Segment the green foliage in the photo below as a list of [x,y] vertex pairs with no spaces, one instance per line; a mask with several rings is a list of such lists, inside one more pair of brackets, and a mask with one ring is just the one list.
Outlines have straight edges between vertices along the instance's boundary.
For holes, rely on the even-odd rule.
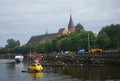
[[63,38],[59,40],[60,50],[64,51],[69,50],[70,50],[70,38]]
[[13,54],[14,53],[18,53],[19,51],[20,44],[19,40],[15,41],[14,39],[8,39],[7,41],[7,45],[5,47],[6,49],[6,53],[12,53]]
[[13,48],[19,46],[20,46],[20,42],[18,40],[16,41],[13,39],[8,39],[7,42],[8,44],[4,47],[9,48]]
[[31,50],[31,52],[35,52],[36,50],[36,46],[34,45],[29,44],[28,46],[27,44],[20,47],[20,53],[25,54],[29,53]]
[[[107,44],[107,42],[110,43],[106,46],[109,48],[120,48],[120,24],[114,25],[113,23],[112,25],[103,27],[99,33],[98,36],[102,34],[104,34],[107,38],[105,39],[107,40],[103,40],[100,42],[105,42],[106,41]],[[101,47],[106,47],[104,45]],[[100,37],[97,39],[100,40]],[[105,35],[104,33],[105,31]],[[104,36],[104,38],[105,38],[105,37]]]
[[80,32],[84,30],[83,24],[82,26],[80,23],[78,23],[75,28],[75,32]]
[[46,53],[51,52],[52,52],[52,47],[51,40],[47,40],[49,39],[45,40],[39,43],[36,48],[37,50],[37,52],[43,52],[41,53],[46,52],[48,52]]
[[98,34],[97,39],[97,44],[100,48],[104,49],[109,47],[110,43],[110,37],[105,33],[107,32],[102,32]]
[[52,50],[53,52],[57,51],[57,39],[55,38],[51,40]]
[[88,31],[82,31],[84,32],[76,33],[73,37],[72,35],[71,43],[73,47],[71,50],[74,49],[73,51],[77,51],[79,49],[86,49],[84,50],[88,51],[88,33],[90,36],[90,42],[91,46],[94,46],[95,42],[95,38],[96,38],[94,34],[92,33],[94,32]]
[[6,48],[0,48],[0,54],[7,54],[7,52]]

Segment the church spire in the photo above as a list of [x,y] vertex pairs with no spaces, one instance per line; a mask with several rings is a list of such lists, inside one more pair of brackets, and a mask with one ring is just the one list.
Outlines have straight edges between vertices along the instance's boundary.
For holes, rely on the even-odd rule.
[[72,17],[71,13],[70,16],[70,18],[68,26],[68,33],[70,33],[74,32],[75,28]]
[[72,16],[70,13],[70,18],[68,26],[68,30],[70,27],[74,27]]

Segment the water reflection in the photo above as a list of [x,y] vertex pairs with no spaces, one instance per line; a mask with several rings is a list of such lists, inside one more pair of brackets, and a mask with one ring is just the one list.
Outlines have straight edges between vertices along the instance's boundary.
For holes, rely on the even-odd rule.
[[75,78],[83,80],[111,80],[120,79],[120,72],[119,74],[120,70],[120,67],[58,67],[60,68],[56,67],[54,70],[55,73],[59,74],[65,76],[63,75],[68,75],[72,77],[70,78]]
[[22,70],[24,67],[24,63],[22,62],[18,63],[14,62],[8,62],[7,65],[8,70]]
[[22,62],[18,63],[15,63],[15,69],[17,70],[25,68],[24,67],[24,63]]
[[34,80],[35,81],[40,81],[41,76],[42,78],[43,72],[38,72],[36,73],[29,73],[29,74]]

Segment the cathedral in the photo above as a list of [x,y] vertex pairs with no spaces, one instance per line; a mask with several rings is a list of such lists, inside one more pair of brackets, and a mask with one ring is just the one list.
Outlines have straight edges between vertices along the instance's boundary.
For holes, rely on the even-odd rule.
[[65,34],[69,34],[75,32],[75,27],[73,21],[71,13],[70,15],[70,19],[69,20],[68,27],[67,28],[69,29],[64,28],[60,28],[58,31],[58,33],[54,33],[48,34],[46,31],[46,34],[36,36],[32,36],[28,42],[27,44],[31,44],[35,45],[42,41],[46,39],[51,39],[57,36],[59,36]]

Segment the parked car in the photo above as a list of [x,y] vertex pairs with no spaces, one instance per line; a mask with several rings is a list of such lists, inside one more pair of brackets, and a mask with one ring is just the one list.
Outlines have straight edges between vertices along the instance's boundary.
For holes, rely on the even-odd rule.
[[66,51],[63,53],[68,54],[73,53],[70,51]]

